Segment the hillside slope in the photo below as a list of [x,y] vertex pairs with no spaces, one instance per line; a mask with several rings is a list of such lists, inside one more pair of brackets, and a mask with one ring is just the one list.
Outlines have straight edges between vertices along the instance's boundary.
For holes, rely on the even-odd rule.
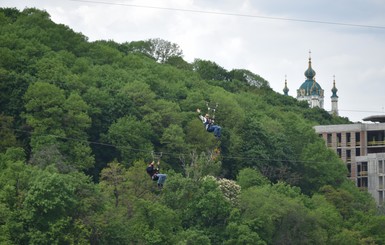
[[[290,239],[293,244],[338,244],[348,238],[354,241],[381,241],[385,229],[379,227],[384,217],[375,215],[376,209],[373,201],[367,193],[361,193],[346,177],[346,168],[336,154],[327,149],[324,143],[312,129],[313,125],[347,123],[349,119],[332,116],[322,109],[310,109],[307,104],[274,92],[261,76],[246,70],[225,70],[214,62],[197,59],[192,63],[185,62],[177,45],[158,39],[135,42],[117,43],[110,41],[89,42],[82,34],[73,32],[69,27],[53,23],[45,11],[34,9],[0,9],[0,87],[0,134],[2,138],[0,145],[0,206],[6,222],[0,224],[0,241],[15,243],[71,243],[80,239],[80,243],[104,244],[113,241],[117,244],[189,244],[193,241],[198,244],[257,244],[281,244]],[[218,143],[212,134],[205,131],[196,113],[197,108],[205,109],[207,104],[218,106],[215,112],[216,122],[224,129],[220,144],[221,154],[212,158],[213,151]],[[161,167],[169,176],[160,196],[145,173],[146,162],[152,161],[152,152],[162,152]],[[166,53],[160,60],[153,48],[159,43],[173,46],[176,52]],[[369,227],[363,228],[367,222],[371,222]]]

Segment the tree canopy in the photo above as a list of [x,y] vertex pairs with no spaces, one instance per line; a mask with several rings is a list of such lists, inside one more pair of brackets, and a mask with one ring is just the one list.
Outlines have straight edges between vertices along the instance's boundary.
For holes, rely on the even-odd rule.
[[[311,108],[293,98],[274,92],[263,77],[247,70],[239,69],[228,71],[215,62],[197,58],[192,64],[183,60],[183,53],[177,44],[157,38],[121,43],[101,40],[93,42],[66,26],[54,23],[46,11],[30,8],[21,11],[4,7],[0,11],[0,127],[0,244],[300,244],[384,244],[384,217],[368,193],[360,191],[348,180],[346,167],[334,152],[330,151],[313,129],[313,125],[349,123],[349,119],[334,116],[319,108]],[[207,104],[218,104],[214,119],[223,129],[219,155],[213,151],[218,143],[212,134],[206,132],[196,113],[197,108],[205,109]],[[153,152],[162,152],[161,170],[168,175],[164,190],[160,191],[145,171]]]

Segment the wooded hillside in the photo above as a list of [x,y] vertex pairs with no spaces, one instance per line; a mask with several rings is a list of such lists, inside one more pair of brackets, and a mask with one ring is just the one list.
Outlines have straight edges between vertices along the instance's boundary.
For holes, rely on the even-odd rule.
[[[310,109],[306,103],[274,92],[266,80],[250,71],[238,69],[227,71],[215,62],[197,59],[192,64],[183,60],[183,52],[177,44],[156,38],[148,40],[119,43],[103,40],[90,43],[83,34],[73,32],[69,27],[52,22],[48,13],[37,9],[16,10],[7,8],[0,11],[0,244],[383,244],[385,240],[385,218],[368,193],[359,191],[346,177],[347,169],[335,153],[326,148],[324,141],[315,134],[312,125],[349,123],[348,119],[332,116],[323,109]],[[206,132],[196,113],[196,108],[206,110],[207,104],[216,107],[215,122],[223,128],[219,156],[212,155],[218,142],[211,133]],[[161,172],[168,174],[163,190],[159,190],[145,170],[154,153],[162,152]]]

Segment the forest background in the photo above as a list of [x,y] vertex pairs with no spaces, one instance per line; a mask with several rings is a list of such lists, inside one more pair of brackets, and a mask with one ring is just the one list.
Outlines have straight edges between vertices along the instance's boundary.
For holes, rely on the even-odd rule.
[[[321,108],[309,108],[307,103],[274,92],[266,80],[248,70],[236,69],[228,71],[213,61],[197,59],[191,64],[183,60],[183,52],[176,43],[156,38],[147,40],[121,43],[103,40],[90,42],[80,33],[73,32],[69,27],[52,22],[48,13],[42,10],[2,8],[0,15],[0,244],[385,244],[385,217],[382,207],[376,207],[374,200],[366,191],[361,191],[348,179],[346,166],[313,130],[314,125],[350,123],[348,119],[331,115]],[[216,121],[223,129],[220,155],[215,155],[216,139],[205,131],[197,116],[196,108],[206,109],[206,102],[212,107],[218,105],[215,113]],[[159,191],[145,171],[147,164],[153,160],[152,153],[162,153],[161,170],[169,176],[163,190]]]

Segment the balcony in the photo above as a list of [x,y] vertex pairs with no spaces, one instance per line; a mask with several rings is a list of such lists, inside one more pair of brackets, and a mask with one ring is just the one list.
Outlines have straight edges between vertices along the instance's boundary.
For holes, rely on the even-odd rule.
[[373,141],[368,141],[368,146],[384,146],[385,145],[385,141],[379,141],[371,140]]
[[351,163],[351,159],[352,161],[351,157],[346,157],[346,163]]
[[361,171],[359,172],[358,172],[357,176],[363,177],[368,176],[368,172],[366,171]]

